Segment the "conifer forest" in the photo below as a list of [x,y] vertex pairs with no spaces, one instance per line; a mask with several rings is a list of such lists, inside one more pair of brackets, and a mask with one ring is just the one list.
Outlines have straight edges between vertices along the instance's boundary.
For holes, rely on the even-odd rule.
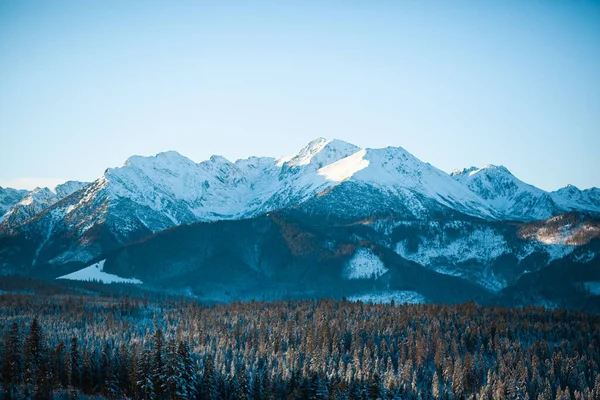
[[4,294],[0,296],[0,370],[3,399],[346,399],[530,399],[535,400],[600,399],[600,317],[586,313],[530,307],[514,309],[479,306],[473,303],[450,305],[365,304],[358,302],[328,300],[232,303],[221,305],[205,305],[188,299],[99,296]]

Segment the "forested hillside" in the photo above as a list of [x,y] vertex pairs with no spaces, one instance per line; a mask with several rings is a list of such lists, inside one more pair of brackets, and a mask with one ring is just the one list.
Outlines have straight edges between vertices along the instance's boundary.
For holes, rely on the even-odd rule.
[[454,399],[600,399],[600,317],[583,313],[539,308],[508,309],[483,307],[470,303],[452,306],[432,305],[374,305],[344,301],[253,302],[206,306],[187,299],[158,301],[128,297],[59,296],[0,294],[1,379],[4,398],[99,398],[174,399]]

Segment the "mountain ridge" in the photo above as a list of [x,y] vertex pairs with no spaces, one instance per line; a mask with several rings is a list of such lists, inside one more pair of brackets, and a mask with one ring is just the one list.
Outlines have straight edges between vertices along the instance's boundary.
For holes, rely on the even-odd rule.
[[[71,273],[116,250],[177,227],[222,221],[257,221],[272,213],[283,214],[310,226],[333,227],[363,226],[369,233],[356,243],[364,232],[350,236],[337,232],[347,246],[364,246],[363,242],[378,238],[375,245],[388,255],[386,260],[401,259],[442,275],[458,275],[478,288],[471,293],[501,290],[529,268],[537,270],[557,259],[563,259],[598,235],[598,224],[565,218],[556,223],[551,218],[568,213],[598,215],[600,211],[600,191],[593,189],[582,190],[569,186],[556,192],[547,192],[522,182],[503,166],[470,167],[449,174],[415,157],[402,147],[362,148],[343,141],[318,138],[290,157],[251,157],[231,162],[218,154],[198,163],[174,151],[163,152],[151,157],[131,156],[121,166],[107,169],[101,177],[90,183],[64,185],[64,196],[49,205],[45,203],[19,220],[6,218],[0,225],[0,274],[31,273],[54,277]],[[239,238],[246,245],[228,248],[211,241],[203,251],[216,252],[235,250],[260,260],[261,254],[244,246],[267,248],[268,243]],[[273,232],[267,238],[290,241],[297,250],[314,232],[293,229],[282,236]],[[373,264],[373,255],[360,251],[356,263],[379,274],[390,267]],[[551,221],[519,234],[514,227],[539,220]],[[27,194],[31,197],[47,195],[48,203],[59,193],[41,189]],[[179,258],[176,263],[186,270],[195,271],[193,263]],[[306,251],[326,251],[328,244],[309,245]],[[269,224],[248,222],[255,229],[276,229]],[[382,238],[379,230],[387,219],[399,222],[386,228]],[[217,256],[220,261],[249,263],[249,261]],[[599,258],[582,255],[577,256],[595,264]],[[248,235],[260,237],[261,233],[248,231]],[[485,224],[500,224],[492,230]],[[112,272],[110,259],[105,271]],[[361,276],[356,271],[348,276]],[[376,221],[375,226],[364,221]]]

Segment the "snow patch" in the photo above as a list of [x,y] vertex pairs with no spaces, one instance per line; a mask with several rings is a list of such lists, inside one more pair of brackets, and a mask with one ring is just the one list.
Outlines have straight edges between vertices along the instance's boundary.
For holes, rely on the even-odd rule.
[[487,228],[477,228],[472,232],[467,234],[463,234],[455,240],[449,241],[445,239],[443,234],[437,235],[433,238],[429,239],[423,239],[416,252],[409,252],[407,248],[409,244],[403,241],[396,244],[396,252],[404,258],[418,263],[422,265],[427,266],[442,260],[446,263],[450,262],[455,264],[473,260],[482,263],[495,259],[504,254],[511,252],[503,236],[499,235],[494,230]]
[[349,178],[359,171],[369,166],[369,161],[364,159],[367,150],[361,150],[354,154],[322,168],[317,171],[318,175],[322,176],[329,181],[341,182]]
[[359,248],[347,264],[345,269],[344,274],[347,279],[366,279],[377,278],[379,277],[388,271],[381,259],[370,250],[365,248]]
[[595,253],[591,251],[588,251],[588,252],[580,254],[574,256],[574,261],[580,263],[587,263],[596,257]]
[[349,301],[379,304],[389,304],[392,300],[397,304],[422,304],[426,302],[426,298],[417,292],[411,291],[384,291],[380,292],[372,292],[354,295],[347,298]]
[[112,283],[121,283],[142,284],[142,281],[134,278],[123,278],[109,273],[103,272],[104,264],[106,260],[103,260],[95,264],[94,264],[75,272],[56,278],[57,279],[63,279],[83,281],[98,281],[105,284]]
[[549,245],[542,246],[542,250],[546,252],[549,256],[548,263],[554,260],[563,258],[570,254],[574,251],[576,247],[567,245],[556,244],[556,245],[553,244]]
[[600,282],[598,281],[588,281],[590,282],[585,282],[584,287],[585,285],[586,290],[589,290],[590,294],[596,295],[600,295]]

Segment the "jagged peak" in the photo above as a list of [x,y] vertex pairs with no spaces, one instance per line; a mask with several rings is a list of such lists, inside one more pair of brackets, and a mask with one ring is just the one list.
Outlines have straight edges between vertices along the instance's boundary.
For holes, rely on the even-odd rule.
[[33,203],[45,203],[49,201],[55,201],[57,198],[56,194],[53,191],[46,187],[36,187],[31,191],[24,196],[17,204],[23,206],[29,205]]
[[233,163],[224,157],[220,155],[214,155],[210,157],[210,159],[202,162],[198,164],[201,169],[213,175],[222,181],[235,181],[243,178],[243,174],[236,164]]
[[212,155],[209,160],[211,162],[217,164],[233,164],[233,163],[223,156],[219,155]]
[[557,192],[569,192],[573,193],[576,192],[580,192],[581,190],[574,185],[570,184],[567,184],[567,185],[557,190]]
[[326,165],[337,161],[353,154],[360,150],[359,147],[339,139],[328,139],[320,137],[312,141],[295,155],[283,163],[289,166],[296,167],[310,165],[315,165],[320,168]]
[[53,190],[47,187],[36,187],[28,194],[30,195],[47,194],[47,195],[52,194],[54,194]]
[[128,158],[123,165],[124,167],[131,166],[145,166],[153,164],[167,165],[172,164],[195,164],[193,161],[177,152],[177,151],[169,150],[171,151],[167,151],[158,153],[154,156],[147,156],[135,155]]
[[457,168],[452,171],[451,171],[450,175],[453,176],[468,176],[471,172],[480,170],[481,169],[475,166],[472,166],[468,168],[463,168],[462,170]]
[[474,175],[482,172],[489,173],[497,173],[506,174],[512,176],[514,176],[512,174],[505,166],[501,165],[488,164],[480,168],[474,170],[472,169],[468,172],[469,176],[473,176]]
[[52,188],[52,191],[56,194],[61,198],[63,198],[75,192],[88,185],[90,182],[86,182],[71,180],[69,180]]

